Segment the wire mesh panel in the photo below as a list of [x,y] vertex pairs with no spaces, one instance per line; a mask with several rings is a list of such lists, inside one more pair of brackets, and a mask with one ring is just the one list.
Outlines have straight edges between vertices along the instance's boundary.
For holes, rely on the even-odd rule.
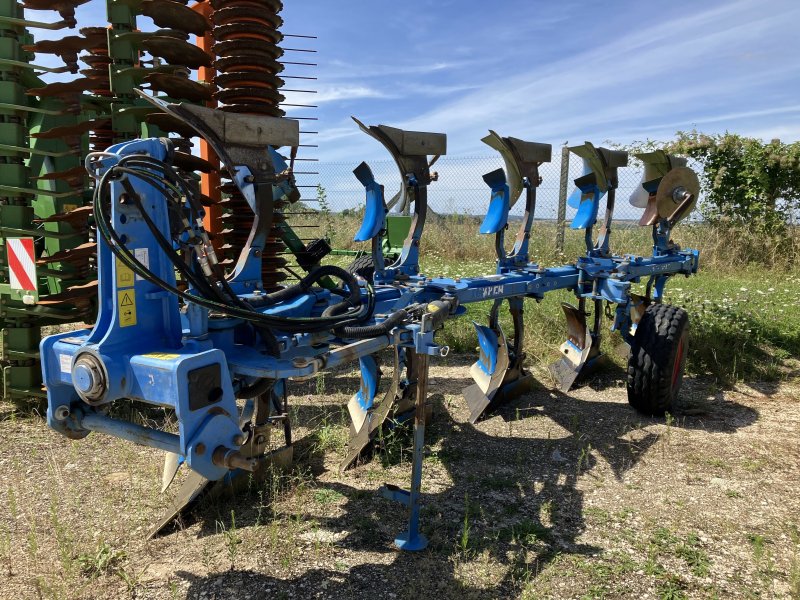
[[[439,214],[464,214],[480,216],[485,214],[490,198],[489,188],[482,180],[483,175],[504,166],[500,156],[475,156],[471,157],[441,157],[432,168],[440,177],[428,187],[428,200],[430,209]],[[364,203],[364,191],[352,172],[357,163],[321,161],[315,165],[318,175],[298,175],[298,183],[305,184],[303,196],[313,209],[317,207],[316,185],[321,185],[325,191],[326,208],[332,212],[360,209]],[[536,219],[556,221],[558,213],[560,184],[561,153],[555,148],[552,162],[542,165],[539,170],[543,180],[537,191]],[[642,209],[631,206],[627,199],[641,184],[643,168],[638,161],[632,161],[631,166],[619,170],[619,183],[615,213],[615,221],[636,221],[641,217]],[[388,203],[400,191],[400,175],[394,161],[370,161],[369,164],[377,181],[385,186],[385,196]],[[570,154],[567,196],[574,190],[573,180],[583,174],[581,158]],[[525,202],[517,202],[511,210],[511,216],[522,216]],[[567,206],[566,216],[569,223],[576,211]],[[690,160],[689,167],[701,172],[701,165]],[[700,218],[696,210],[691,219]]]

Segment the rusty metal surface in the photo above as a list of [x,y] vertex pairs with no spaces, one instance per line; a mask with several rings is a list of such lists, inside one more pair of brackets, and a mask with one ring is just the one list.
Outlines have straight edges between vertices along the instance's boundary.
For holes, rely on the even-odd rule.
[[197,156],[178,151],[175,151],[173,157],[173,164],[182,169],[188,171],[199,171],[207,173],[214,169],[213,165],[209,162]]
[[151,89],[166,93],[169,97],[184,99],[195,102],[208,101],[212,99],[212,90],[207,86],[182,76],[164,73],[150,73],[144,77],[143,81],[150,85]]
[[212,57],[196,46],[181,39],[166,34],[162,31],[157,34],[151,34],[143,37],[138,45],[153,56],[165,59],[172,64],[177,64],[191,68],[208,67],[212,66]]
[[37,304],[41,306],[51,306],[51,307],[68,305],[73,307],[81,313],[88,315],[91,311],[92,307],[96,301],[98,284],[94,281],[83,285],[70,287],[65,291],[58,294],[53,294],[39,300]]
[[43,256],[37,260],[37,264],[47,264],[55,262],[67,262],[76,263],[88,258],[96,255],[97,247],[95,242],[87,242],[74,248],[61,251],[49,256]]
[[31,177],[32,180],[41,180],[45,181],[62,180],[68,182],[71,186],[82,185],[86,176],[86,172],[84,166],[77,166],[70,169],[59,171],[50,172],[37,176]]
[[54,10],[58,12],[61,17],[70,27],[74,27],[76,23],[75,16],[75,8],[89,1],[87,0],[26,0],[23,4],[23,8],[37,10]]
[[78,52],[85,50],[98,44],[98,38],[95,36],[90,37],[80,36],[67,36],[59,40],[42,40],[35,43],[22,46],[23,50],[40,54],[51,54],[59,56],[64,62],[68,70],[73,73],[78,73]]
[[88,231],[88,221],[94,212],[92,206],[83,206],[64,213],[58,213],[42,219],[35,219],[34,222],[39,223],[51,223],[56,222],[69,224],[76,232]]
[[176,29],[197,35],[202,35],[212,27],[209,21],[200,13],[193,10],[184,4],[170,0],[145,0],[138,6],[142,14],[151,18],[157,26]]
[[[218,73],[215,82],[218,88],[215,98],[223,111],[244,114],[265,115],[279,117],[285,114],[279,105],[285,98],[278,92],[284,81],[277,76],[284,67],[276,61],[284,53],[278,45],[283,37],[278,28],[284,23],[278,13],[283,9],[279,0],[211,0],[214,65]],[[255,217],[236,187],[223,182],[221,189],[228,197],[219,204],[224,210],[221,220],[224,242],[223,247],[228,260],[235,260],[245,245]],[[272,226],[262,254],[262,279],[266,290],[276,290],[289,276],[285,269],[289,263],[283,256],[287,250],[281,239],[279,226],[285,221],[282,213],[286,203],[281,201],[275,203]]]
[[26,94],[42,97],[54,97],[72,94],[78,94],[82,92],[90,90],[95,83],[92,79],[86,78],[81,78],[66,82],[56,82],[48,84],[40,88],[33,88],[28,90]]
[[166,113],[155,112],[148,114],[145,118],[146,122],[154,125],[167,132],[172,132],[185,137],[191,137],[195,135],[194,130],[179,119]]
[[31,134],[31,137],[39,139],[53,139],[70,136],[80,135],[89,131],[98,126],[103,126],[108,124],[109,120],[87,120],[71,126],[54,127],[44,132],[40,132],[35,134]]

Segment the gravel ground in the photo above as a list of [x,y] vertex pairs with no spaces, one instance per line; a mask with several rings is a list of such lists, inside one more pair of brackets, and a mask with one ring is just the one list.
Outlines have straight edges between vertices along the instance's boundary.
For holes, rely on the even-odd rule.
[[752,384],[725,391],[700,378],[686,381],[680,410],[665,420],[644,418],[629,408],[619,374],[611,373],[566,395],[541,387],[474,426],[459,391],[468,385],[468,360],[455,357],[432,369],[431,393],[434,410],[423,474],[423,530],[432,543],[424,553],[400,553],[392,547],[392,538],[404,528],[405,510],[375,493],[383,482],[408,487],[410,437],[406,431],[390,436],[372,459],[340,476],[337,471],[347,437],[345,402],[357,383],[355,371],[332,374],[295,389],[296,468],[255,485],[238,498],[204,502],[177,531],[148,542],[144,535],[166,500],[159,493],[161,453],[97,435],[75,443],[50,432],[38,415],[22,415],[7,403],[0,408],[0,598],[433,598],[800,598],[800,385]]

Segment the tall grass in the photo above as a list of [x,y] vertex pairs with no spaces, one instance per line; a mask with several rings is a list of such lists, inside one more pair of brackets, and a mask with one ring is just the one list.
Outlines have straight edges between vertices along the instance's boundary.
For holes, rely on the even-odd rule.
[[[676,227],[672,238],[684,248],[694,248],[700,250],[700,273],[688,279],[674,278],[667,287],[666,301],[686,308],[690,314],[692,335],[689,371],[698,374],[710,374],[725,385],[742,380],[776,380],[797,375],[800,352],[800,231],[791,228],[787,237],[778,240],[709,225],[684,223]],[[421,244],[421,271],[430,276],[462,277],[490,273],[494,268],[494,237],[478,234],[479,219],[466,215],[429,218]],[[557,348],[564,339],[565,327],[560,302],[575,302],[572,293],[562,291],[549,294],[541,304],[525,303],[525,348],[531,366],[538,369],[542,377],[547,378],[546,365],[558,358]],[[566,229],[564,252],[558,251],[555,242],[557,230],[555,223],[536,223],[532,232],[530,254],[532,260],[544,266],[572,263],[585,252],[583,232]],[[439,340],[456,352],[474,353],[477,339],[470,321],[485,322],[491,305],[484,303],[469,305],[466,317],[449,322]],[[650,229],[623,224],[612,230],[611,247],[616,253],[649,255],[653,250]],[[336,225],[332,229],[332,245],[338,249],[368,250],[367,244],[353,243],[352,238],[360,225],[360,215],[336,215]],[[622,367],[625,359],[615,352],[621,341],[617,334],[605,336],[605,351]],[[345,256],[333,256],[330,260],[346,266],[352,258]],[[501,321],[507,334],[511,333],[510,319],[506,313]],[[516,224],[512,223],[507,236],[508,246],[513,242]]]
[[[737,273],[766,267],[773,272],[800,272],[800,228],[790,228],[785,237],[770,237],[739,229],[712,226],[702,223],[681,223],[674,230],[673,239],[683,247],[700,249],[701,255],[701,268],[708,272]],[[494,236],[478,234],[480,218],[468,215],[434,216],[428,218],[421,244],[421,265],[424,269],[429,258],[453,261],[471,261],[492,264],[494,259]],[[532,259],[546,266],[572,262],[585,251],[583,231],[566,230],[564,252],[558,252],[555,242],[558,227],[552,222],[536,222],[532,231],[530,253]],[[653,248],[650,228],[622,223],[614,226],[611,239],[611,249],[618,253],[649,254]],[[361,223],[361,215],[352,213],[345,215],[334,215],[335,226],[331,228],[331,243],[334,248],[349,250],[369,250],[368,243],[354,243],[353,238]],[[313,212],[306,216],[297,217],[297,224],[313,224],[318,218]],[[517,225],[512,222],[506,235],[508,247],[512,245]]]

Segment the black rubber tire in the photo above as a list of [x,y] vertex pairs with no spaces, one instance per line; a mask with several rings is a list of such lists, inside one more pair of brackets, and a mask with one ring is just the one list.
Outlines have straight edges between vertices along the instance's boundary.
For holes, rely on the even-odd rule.
[[375,266],[371,255],[365,255],[355,259],[347,268],[347,271],[362,278],[370,283],[374,282]]
[[671,410],[677,398],[682,382],[689,341],[689,321],[687,312],[681,308],[666,304],[650,304],[638,325],[630,349],[627,373],[627,389],[629,403],[637,410],[648,415],[659,416]]

